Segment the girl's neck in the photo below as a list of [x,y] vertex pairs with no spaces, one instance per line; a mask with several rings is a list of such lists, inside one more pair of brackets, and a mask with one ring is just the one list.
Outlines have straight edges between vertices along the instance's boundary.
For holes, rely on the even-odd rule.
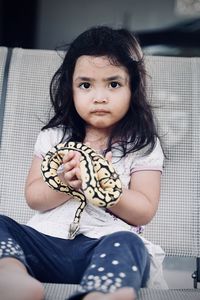
[[99,152],[101,152],[107,148],[108,138],[108,132],[102,131],[101,132],[93,129],[87,129],[86,131],[86,135],[84,141],[84,143],[86,143],[95,150]]

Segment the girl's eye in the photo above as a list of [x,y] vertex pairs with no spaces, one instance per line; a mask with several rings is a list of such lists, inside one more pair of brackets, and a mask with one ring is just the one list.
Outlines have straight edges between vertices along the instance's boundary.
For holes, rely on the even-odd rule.
[[120,87],[120,84],[117,82],[114,81],[110,83],[110,87],[112,88],[116,88]]
[[79,85],[80,88],[85,89],[89,89],[90,87],[90,83],[86,82],[82,83]]

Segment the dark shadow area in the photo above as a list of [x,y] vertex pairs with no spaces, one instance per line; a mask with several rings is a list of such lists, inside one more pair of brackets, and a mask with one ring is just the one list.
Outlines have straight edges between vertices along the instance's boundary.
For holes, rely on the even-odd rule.
[[147,50],[145,51],[150,54],[161,55],[186,56],[200,56],[200,18],[192,19],[188,21],[182,22],[166,28],[150,31],[137,32],[137,35],[143,48]]
[[[56,32],[60,32],[59,28],[57,23],[61,22],[65,22],[65,16],[69,18],[67,8],[73,3],[66,0],[66,2],[60,1],[54,1],[24,0],[13,1],[5,0],[0,0],[0,46],[29,48],[36,49],[41,47],[38,43],[38,38],[41,28],[38,24],[42,25],[43,34],[42,39],[42,47],[45,49],[50,49],[47,44],[50,40],[55,49],[57,45],[56,36]],[[152,55],[191,56],[200,56],[200,17],[196,18],[187,18],[180,21],[179,17],[169,26],[164,25],[156,29],[135,30],[128,19],[130,16],[126,14],[124,18],[122,11],[121,15],[124,26],[136,33],[145,52],[146,53]],[[86,27],[87,19],[84,24],[82,23],[79,24],[79,21],[76,17],[71,20],[73,23],[67,34],[74,32],[77,24],[82,28]],[[61,4],[66,10],[66,15],[65,12],[62,16],[58,13]],[[55,27],[54,33],[50,28],[48,21]],[[59,14],[58,17],[57,22],[53,23],[55,14]],[[63,38],[68,27],[64,25],[64,29]],[[111,19],[115,20],[115,13],[114,10]],[[43,18],[47,14],[50,19],[47,20]],[[116,21],[113,25],[117,27],[120,25]],[[91,18],[91,10],[88,13],[88,18]],[[159,16],[160,10],[158,10],[157,17],[160,21]],[[134,8],[131,13],[134,19]],[[149,28],[149,24],[147,21],[146,28]],[[102,14],[101,20],[104,21],[104,17]],[[43,16],[41,13],[41,6],[43,10]],[[154,5],[153,10],[155,6],[155,0]],[[62,43],[64,41],[58,41]]]
[[0,5],[0,46],[13,47],[31,48],[35,48],[36,25],[37,19],[37,15],[38,1],[34,0],[6,1],[1,0]]

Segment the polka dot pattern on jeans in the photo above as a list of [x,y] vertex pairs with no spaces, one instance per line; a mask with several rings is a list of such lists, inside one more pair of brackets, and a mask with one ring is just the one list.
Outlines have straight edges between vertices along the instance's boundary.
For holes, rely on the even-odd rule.
[[[87,272],[82,279],[81,285],[79,288],[79,292],[83,292],[95,290],[107,293],[108,292],[114,292],[118,289],[124,286],[127,276],[127,271],[130,275],[130,272],[137,272],[138,268],[134,265],[128,267],[130,268],[123,269],[123,263],[120,259],[116,259],[109,256],[106,252],[103,252],[98,254],[96,258],[96,264],[92,263],[89,268]],[[117,249],[114,251],[120,251],[121,246],[120,242],[115,241],[115,242],[111,245]]]
[[83,292],[86,291],[95,290],[99,290],[105,292],[113,292],[117,290],[118,288],[122,287],[122,283],[123,279],[119,276],[121,275],[119,274],[116,276],[110,276],[110,273],[104,273],[104,275],[95,275],[97,274],[86,276],[83,278],[84,284],[82,282],[82,286],[78,290]]
[[24,254],[21,248],[13,239],[9,238],[8,239],[4,241],[0,241],[0,258],[7,257],[15,257],[21,260],[24,260],[25,258]]

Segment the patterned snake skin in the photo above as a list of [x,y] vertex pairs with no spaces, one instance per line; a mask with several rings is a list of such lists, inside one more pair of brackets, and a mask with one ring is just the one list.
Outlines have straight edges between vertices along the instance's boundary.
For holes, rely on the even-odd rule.
[[[45,156],[42,162],[41,167],[42,174],[45,181],[50,187],[54,189],[72,196],[80,201],[80,204],[75,213],[75,216],[73,222],[70,226],[69,235],[69,239],[73,239],[76,235],[79,229],[79,224],[82,213],[87,203],[87,201],[96,206],[106,208],[110,207],[119,201],[122,191],[122,186],[118,175],[111,164],[101,155],[97,153],[91,148],[79,142],[67,142],[65,143],[61,143],[51,149]],[[64,155],[68,153],[71,150],[77,151],[81,154],[80,165],[82,184],[82,189],[78,191],[63,183],[60,179],[57,171],[60,165],[62,165]]]

